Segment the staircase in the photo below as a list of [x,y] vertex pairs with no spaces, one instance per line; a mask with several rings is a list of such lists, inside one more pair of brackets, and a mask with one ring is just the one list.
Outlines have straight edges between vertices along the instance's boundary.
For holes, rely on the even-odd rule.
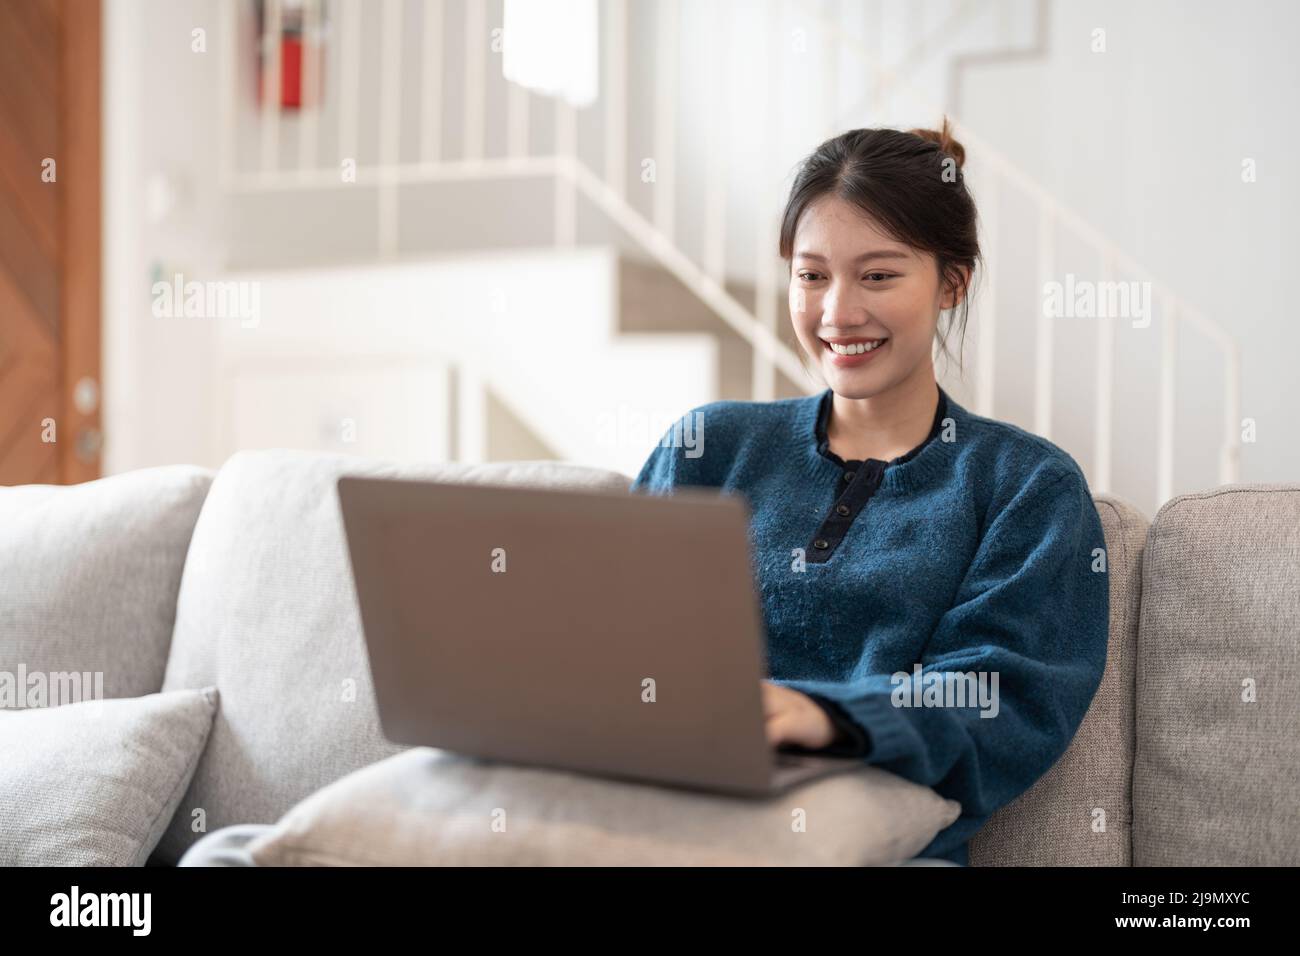
[[[699,405],[717,395],[718,345],[706,332],[621,334],[615,325],[620,259],[612,249],[596,247],[573,250],[537,250],[393,264],[231,273],[231,278],[258,285],[262,317],[254,329],[224,322],[215,345],[218,390],[243,398],[223,419],[220,439],[226,450],[270,444],[304,444],[367,455],[485,460],[491,451],[509,458],[536,457],[541,449],[562,459],[634,471],[680,409],[676,402]],[[523,446],[502,447],[507,433],[523,434]],[[291,407],[272,399],[280,390],[293,397]],[[675,397],[673,405],[656,404],[664,390]]]
[[[359,3],[341,0],[327,8],[308,2],[308,19],[333,10],[324,104],[320,114],[289,121],[269,108],[249,120],[236,78],[250,71],[252,50],[224,43],[220,96],[230,132],[222,179],[234,211],[229,266],[262,282],[276,303],[273,335],[223,335],[220,381],[266,365],[266,352],[316,350],[327,364],[357,346],[398,359],[421,354],[448,400],[429,407],[428,428],[445,436],[419,452],[460,458],[556,456],[635,471],[660,432],[638,422],[667,423],[690,407],[718,397],[766,400],[818,390],[801,367],[785,304],[785,266],[775,253],[776,222],[794,162],[820,139],[856,125],[934,125],[943,111],[932,105],[967,64],[997,56],[1042,55],[1040,21],[1026,21],[1034,41],[1021,47],[1007,40],[1006,6],[970,0],[857,4],[747,0],[744,19],[732,3],[601,2],[602,85],[596,106],[583,110],[505,82],[483,40],[501,19],[499,3],[382,2],[373,21],[363,19]],[[959,122],[956,131],[971,158],[966,171],[981,212],[988,272],[973,304],[967,376],[939,368],[943,386],[973,410],[1015,422],[1059,443],[1083,463],[1093,488],[1159,504],[1181,489],[1237,480],[1239,360],[1232,338]],[[255,234],[256,211],[274,203],[356,205],[362,195],[374,209],[368,266],[251,272],[237,253],[239,229]],[[1201,429],[1220,436],[1216,475],[1175,474],[1174,442],[1180,342],[1206,340],[1222,354],[1221,406]],[[1158,305],[1154,322],[1140,329],[1110,319],[1073,327],[1045,317],[1035,290],[1086,260],[1090,279],[1148,282]],[[1150,384],[1151,417],[1117,420],[1115,396],[1129,373]],[[1151,448],[1152,487],[1116,485],[1114,462]],[[480,323],[483,297],[458,295],[455,275],[471,274],[508,304]],[[421,302],[459,302],[413,340],[402,328]],[[383,301],[352,301],[351,286],[381,276],[394,289]],[[224,4],[224,36],[250,35],[236,4]],[[463,76],[462,98],[438,99],[438,81],[450,73]],[[450,260],[437,250],[491,245],[505,252]],[[340,183],[336,156],[356,159],[356,182]],[[223,441],[238,447],[247,429],[227,420]],[[717,41],[703,56],[687,44],[701,34]],[[308,235],[289,262],[312,261]],[[263,81],[278,83],[273,43]],[[510,234],[491,236],[486,226],[509,221]],[[610,435],[591,416],[596,395]],[[777,128],[762,106],[794,126]],[[415,116],[421,133],[401,138]],[[364,343],[353,333],[364,316]],[[1020,10],[1045,14],[1033,1]]]

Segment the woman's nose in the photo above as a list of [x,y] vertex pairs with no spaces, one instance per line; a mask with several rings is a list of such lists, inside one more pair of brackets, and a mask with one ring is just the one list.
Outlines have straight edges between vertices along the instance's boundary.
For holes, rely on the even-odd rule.
[[832,286],[827,292],[822,301],[822,325],[834,327],[844,327],[862,324],[866,319],[861,307],[855,301],[850,291]]

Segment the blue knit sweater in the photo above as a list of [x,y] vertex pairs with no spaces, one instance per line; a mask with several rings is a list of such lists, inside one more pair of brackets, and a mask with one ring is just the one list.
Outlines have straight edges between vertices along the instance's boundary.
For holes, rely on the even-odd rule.
[[892,461],[844,461],[828,449],[825,431],[833,393],[769,402],[717,401],[692,409],[664,435],[630,489],[668,495],[677,486],[709,487],[745,496],[751,510],[750,541],[765,625],[769,674],[774,681],[833,704],[860,732],[862,759],[961,802],[961,816],[919,853],[967,864],[967,842],[996,810],[1030,787],[1066,750],[1099,686],[1106,658],[1109,600],[1102,527],[1085,478],[1073,457],[1040,436],[969,412],[939,387],[934,426],[923,444]]

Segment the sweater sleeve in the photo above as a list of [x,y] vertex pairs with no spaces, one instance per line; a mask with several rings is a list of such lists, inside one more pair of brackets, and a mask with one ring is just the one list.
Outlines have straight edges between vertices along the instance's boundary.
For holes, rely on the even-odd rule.
[[[961,802],[963,817],[984,818],[1025,791],[1059,759],[1073,738],[1101,681],[1107,651],[1109,606],[1103,530],[1092,497],[1082,476],[1073,472],[1028,485],[989,524],[950,610],[943,615],[921,654],[921,673],[871,674],[847,683],[782,679],[776,683],[835,701],[863,728],[867,741],[865,760]],[[990,702],[974,700],[963,706],[917,706],[937,679],[970,672],[987,674]]]
[[870,746],[865,731],[838,702],[817,694],[809,694],[810,698],[825,712],[835,730],[836,735],[832,743],[813,752],[836,756],[858,757],[865,756]]

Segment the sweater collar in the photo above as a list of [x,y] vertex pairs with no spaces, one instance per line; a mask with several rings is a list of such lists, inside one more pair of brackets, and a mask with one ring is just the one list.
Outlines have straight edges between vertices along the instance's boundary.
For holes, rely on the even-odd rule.
[[[950,419],[958,436],[964,432],[962,425],[967,413],[942,387],[938,385],[939,398],[930,432],[920,444],[905,454],[885,463],[875,459],[867,459],[867,467],[883,469],[882,488],[912,491],[951,472],[952,463],[955,459],[957,441],[944,441],[945,425]],[[821,392],[799,399],[795,420],[795,440],[808,474],[821,480],[842,470],[844,462],[829,451],[826,428],[832,405],[833,391],[828,387]]]

